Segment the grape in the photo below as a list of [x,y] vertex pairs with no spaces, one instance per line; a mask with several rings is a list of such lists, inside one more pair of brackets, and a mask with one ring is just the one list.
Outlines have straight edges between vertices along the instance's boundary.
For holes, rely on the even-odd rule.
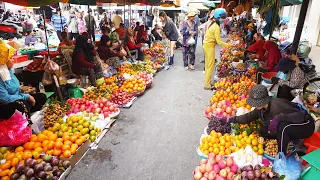
[[231,124],[228,123],[224,125],[222,125],[219,118],[217,117],[213,117],[211,121],[210,119],[208,126],[207,132],[209,135],[211,131],[214,130],[214,131],[222,133],[223,134],[232,132],[231,131]]

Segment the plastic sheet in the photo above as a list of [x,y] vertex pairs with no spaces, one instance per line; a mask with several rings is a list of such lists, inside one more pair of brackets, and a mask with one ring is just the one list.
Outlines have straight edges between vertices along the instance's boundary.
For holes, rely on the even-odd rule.
[[20,112],[16,111],[12,116],[10,119],[0,121],[0,146],[17,146],[22,144],[28,141],[32,135],[32,131],[30,127],[28,126],[28,122],[25,117]]

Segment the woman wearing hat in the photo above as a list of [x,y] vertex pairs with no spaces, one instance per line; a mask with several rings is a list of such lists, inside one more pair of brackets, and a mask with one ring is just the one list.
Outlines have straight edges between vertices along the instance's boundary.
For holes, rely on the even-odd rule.
[[30,113],[41,110],[46,101],[46,95],[41,93],[31,94],[33,95],[22,93],[20,90],[20,82],[16,77],[11,69],[14,64],[13,60],[6,58],[6,60],[0,62],[0,110],[1,108],[0,119],[2,120],[9,119],[15,112],[17,110],[25,114],[27,118],[30,118]]
[[260,135],[268,139],[277,139],[278,145],[278,151],[286,153],[289,142],[293,140],[304,139],[310,137],[313,133],[315,128],[315,124],[313,119],[304,108],[297,104],[284,99],[278,98],[273,98],[269,95],[266,87],[262,85],[257,85],[250,90],[249,98],[247,100],[247,104],[255,108],[254,110],[246,114],[239,116],[232,117],[228,119],[222,119],[221,122],[223,124],[228,123],[232,123],[247,124],[260,118],[264,122],[260,129]]
[[210,24],[208,29],[206,32],[203,46],[205,57],[205,85],[204,89],[207,90],[211,90],[211,78],[214,70],[215,58],[215,50],[216,44],[218,44],[223,47],[225,47],[229,46],[229,45],[221,40],[220,33],[220,23],[224,23],[223,22],[227,16],[227,12],[223,8],[219,8],[214,11],[214,17],[215,21],[214,21]]
[[[196,41],[192,44],[189,43],[190,38],[196,38],[198,33],[198,27],[194,20],[196,15],[196,13],[192,11],[190,11],[187,15],[187,20],[183,23],[181,31],[182,36],[183,34],[183,39],[182,43],[183,47],[183,52],[182,50],[183,56],[184,66],[185,70],[191,69],[189,70],[194,70],[195,55]],[[189,58],[189,63],[188,61]]]
[[291,93],[291,90],[296,89],[302,89],[304,85],[305,81],[304,82],[305,73],[301,70],[299,66],[297,66],[299,62],[299,58],[295,55],[292,55],[290,60],[288,57],[280,59],[279,64],[274,68],[278,71],[280,71],[287,75],[285,80],[284,80],[274,77],[271,79],[273,84],[274,84],[278,83],[279,87],[277,95],[278,98],[283,98],[292,101],[294,98]]
[[174,49],[177,41],[179,37],[179,33],[175,24],[170,17],[168,17],[164,11],[161,11],[159,14],[160,19],[162,23],[163,31],[168,39],[170,40],[170,59],[168,64],[169,66],[165,68],[167,69],[174,64]]

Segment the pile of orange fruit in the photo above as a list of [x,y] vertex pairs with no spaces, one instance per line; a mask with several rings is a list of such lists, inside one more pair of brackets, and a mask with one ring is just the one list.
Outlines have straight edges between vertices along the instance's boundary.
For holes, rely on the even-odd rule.
[[228,155],[234,152],[235,152],[236,148],[233,144],[233,139],[234,137],[227,133],[223,135],[220,133],[218,133],[213,130],[214,131],[211,131],[209,135],[201,139],[200,150],[203,153],[207,155],[210,153],[225,155]]
[[231,104],[236,106],[237,108],[241,107],[248,108],[246,109],[251,110],[252,107],[246,103],[246,99],[240,99],[238,95],[233,92],[229,89],[225,90],[216,91],[216,93],[211,97],[210,102],[212,104],[220,102],[224,100],[229,100]]
[[146,86],[146,84],[144,80],[140,78],[136,79],[137,78],[133,78],[125,80],[123,84],[120,88],[120,90],[122,90],[128,93],[141,92],[145,90]]
[[240,149],[245,149],[246,146],[251,146],[254,152],[258,154],[259,155],[263,155],[264,153],[264,138],[259,136],[257,133],[253,133],[249,135],[248,134],[246,131],[243,131],[242,133],[234,137],[235,142],[236,146],[236,151]]

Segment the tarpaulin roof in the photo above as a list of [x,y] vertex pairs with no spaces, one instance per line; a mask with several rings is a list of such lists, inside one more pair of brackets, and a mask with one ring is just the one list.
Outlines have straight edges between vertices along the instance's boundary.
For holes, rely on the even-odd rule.
[[72,4],[91,5],[95,5],[101,3],[115,3],[119,5],[128,5],[136,3],[140,3],[148,5],[153,5],[158,4],[162,1],[160,0],[66,0],[67,2],[68,3]]
[[40,6],[45,5],[52,4],[62,1],[60,0],[2,0],[0,1],[6,2],[17,5],[24,6]]

